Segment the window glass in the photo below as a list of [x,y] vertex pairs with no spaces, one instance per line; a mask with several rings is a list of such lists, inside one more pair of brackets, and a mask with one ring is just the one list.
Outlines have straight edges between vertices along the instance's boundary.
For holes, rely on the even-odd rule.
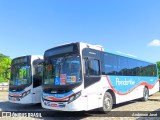
[[128,75],[128,68],[127,70],[128,66],[128,63],[126,58],[121,56],[117,56],[118,58],[118,75]]
[[41,85],[42,83],[42,78],[43,70],[43,66],[42,65],[39,65],[35,66],[35,75],[33,77],[33,87],[37,87]]
[[84,70],[84,74],[87,75],[88,75],[88,60],[86,59],[83,60]]
[[20,86],[21,85],[25,85],[31,83],[31,66],[27,65],[21,65],[15,64],[17,65],[13,65],[11,69],[11,74],[10,85],[16,85]]
[[99,62],[98,60],[93,59],[89,61],[89,75],[100,75],[100,71]]
[[105,74],[108,75],[116,75],[117,69],[117,56],[112,54],[108,54],[108,53],[104,55],[105,71]]
[[137,74],[139,76],[156,76],[157,72],[156,74],[157,69],[156,71],[156,65],[154,64],[149,63],[141,61],[137,61],[138,65]]
[[157,68],[155,64],[150,65],[152,66],[152,74],[151,72],[152,76],[157,76]]
[[130,58],[121,56],[108,53],[104,53],[104,59],[103,74],[108,75],[112,75],[129,76],[156,76],[157,74],[157,69],[155,64],[153,64],[146,62]]
[[131,76],[136,76],[137,72],[136,73],[137,67],[137,60],[132,59],[128,59],[128,75]]
[[74,84],[78,82],[81,82],[81,69],[80,56],[75,54],[75,55],[73,54],[71,55],[61,57],[49,58],[49,59],[45,61],[44,66],[44,76],[43,74],[44,79],[43,84],[56,85],[56,86],[59,85],[63,85],[63,86],[65,85]]
[[148,66],[146,66],[146,75],[149,76],[156,76],[156,65],[152,64],[148,64]]

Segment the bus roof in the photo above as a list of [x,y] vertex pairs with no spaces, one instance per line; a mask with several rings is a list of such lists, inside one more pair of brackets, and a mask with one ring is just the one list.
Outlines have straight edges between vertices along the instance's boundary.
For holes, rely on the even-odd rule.
[[13,58],[13,60],[16,59],[26,57],[38,57],[42,59],[43,57],[43,55],[23,55],[25,56],[20,56]]
[[46,50],[47,51],[52,49],[53,48],[59,47],[72,44],[79,44],[77,43],[82,44],[84,44],[92,47],[90,48],[93,49],[96,47],[96,48],[100,48],[102,52],[105,52],[117,55],[130,58],[142,61],[151,63],[156,64],[156,62],[153,62],[146,60],[138,58],[137,57],[137,56],[131,54],[118,51],[114,51],[110,50],[106,49],[108,50],[104,49],[105,48],[101,45],[95,45],[82,42],[69,42],[71,43],[67,43],[56,46]]
[[156,64],[156,62],[152,62],[148,60],[146,60],[139,58],[136,56],[131,54],[118,51],[105,50],[104,52],[105,52],[117,55],[125,57],[130,58],[137,60],[138,60],[151,63]]

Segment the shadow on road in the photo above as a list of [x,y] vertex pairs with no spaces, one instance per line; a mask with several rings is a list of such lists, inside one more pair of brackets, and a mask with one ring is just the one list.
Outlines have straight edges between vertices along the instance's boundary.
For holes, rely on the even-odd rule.
[[43,111],[44,109],[43,110],[40,103],[38,104],[30,104],[24,105],[26,104],[21,104],[11,103],[7,101],[4,102],[0,102],[0,107],[1,111],[34,111],[32,110],[39,111]]

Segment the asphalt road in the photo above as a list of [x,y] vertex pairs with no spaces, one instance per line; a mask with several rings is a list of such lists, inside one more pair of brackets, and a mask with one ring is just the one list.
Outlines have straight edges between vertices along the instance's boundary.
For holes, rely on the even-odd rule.
[[[112,111],[108,114],[98,114],[100,113],[96,110],[89,111],[85,112],[60,112],[43,109],[41,106],[41,104],[27,105],[16,104],[8,102],[7,97],[7,92],[0,92],[0,111],[10,112],[11,111],[15,113],[14,117],[4,117],[1,119],[13,119],[20,120],[37,119],[62,119],[66,120],[66,119],[70,120],[74,119],[74,120],[78,119],[85,120],[93,119],[102,120],[107,119],[105,120],[112,119],[118,119],[116,120],[122,119],[122,115],[123,117],[123,119],[131,119],[129,120],[136,119],[143,119],[149,116],[150,114],[149,110],[150,111],[154,111],[155,112],[151,115],[154,115],[154,117],[150,117],[150,119],[159,119],[159,118],[155,116],[160,115],[160,92],[159,92],[153,96],[149,97],[152,98],[157,98],[155,99],[150,99],[146,102],[143,102],[139,100],[135,100],[133,101],[127,102],[120,104],[114,106]],[[36,113],[36,115],[34,114],[30,114],[30,112],[32,113]],[[16,114],[16,112],[20,113],[21,114]],[[141,116],[145,116],[146,117],[141,117]],[[27,113],[27,118],[26,116]],[[29,113],[29,118],[28,116]],[[20,116],[15,116],[18,115]]]

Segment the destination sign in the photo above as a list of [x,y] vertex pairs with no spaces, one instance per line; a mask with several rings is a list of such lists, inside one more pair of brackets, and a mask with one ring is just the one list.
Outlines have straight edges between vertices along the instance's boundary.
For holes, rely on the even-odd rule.
[[30,56],[26,56],[22,57],[16,58],[12,60],[12,66],[13,64],[26,63],[30,61]]

